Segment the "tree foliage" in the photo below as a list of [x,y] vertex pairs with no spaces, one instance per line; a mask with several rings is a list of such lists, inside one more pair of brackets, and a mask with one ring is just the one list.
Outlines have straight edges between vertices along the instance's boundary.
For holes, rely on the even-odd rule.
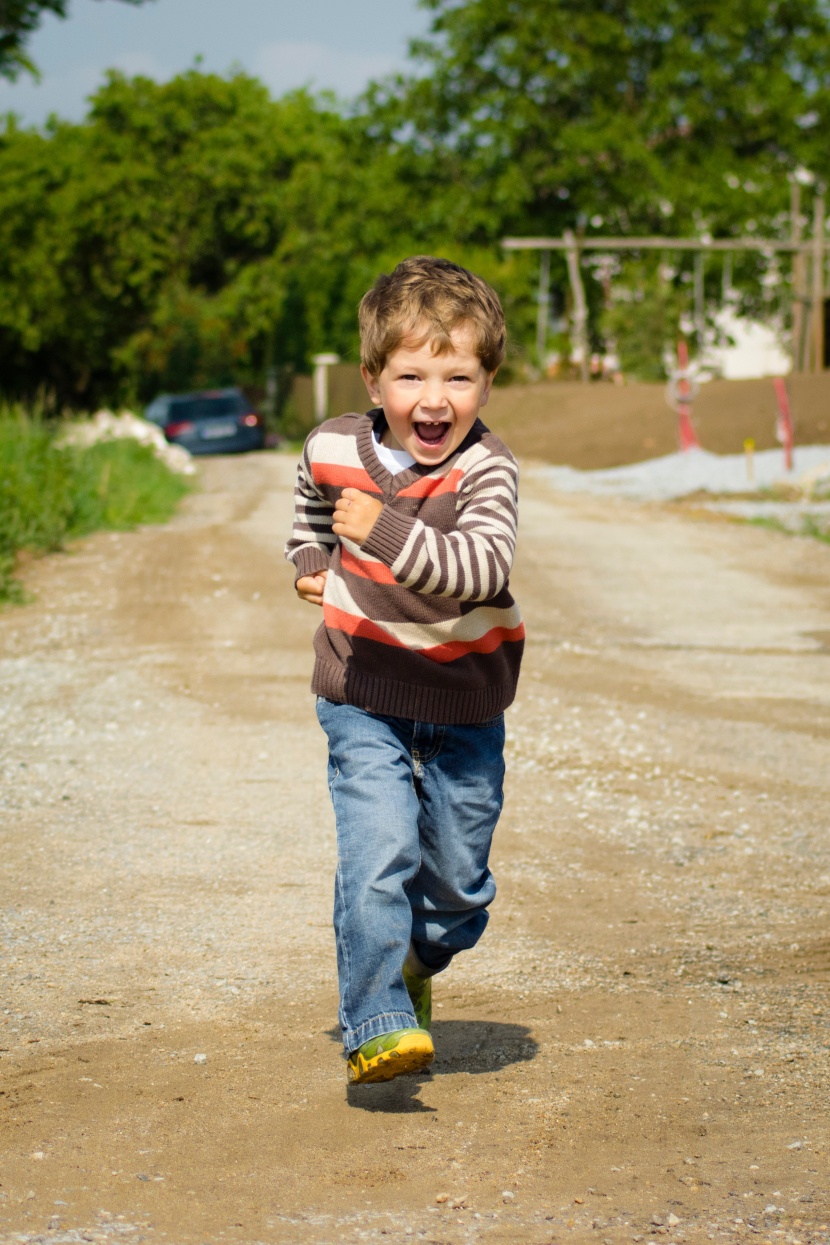
[[620,359],[626,374],[642,381],[658,381],[666,377],[665,360],[673,355],[676,343],[677,329],[682,315],[689,312],[689,303],[682,290],[660,266],[648,261],[639,261],[630,275],[630,284],[618,286],[609,303],[598,318],[605,341],[611,345]]
[[[290,255],[301,253],[310,234],[319,240],[339,190],[332,175],[348,136],[342,117],[301,93],[274,103],[261,83],[240,75],[227,79],[191,72],[163,85],[113,74],[94,98],[89,118],[82,125],[56,124],[43,134],[9,125],[0,145],[0,346],[25,390],[40,382],[70,401],[101,397],[128,384],[139,371],[149,385],[176,383],[176,360],[184,360],[195,317],[217,349],[245,371],[273,340],[294,359],[304,359],[309,332],[314,333],[315,311],[294,318],[286,335],[279,323],[298,278]],[[324,296],[315,318],[327,318]]]
[[825,137],[830,120],[830,12],[820,0],[568,0],[422,0],[434,14],[431,37],[413,45],[425,72],[377,95],[388,116],[410,124],[421,147],[451,150],[469,176],[485,230],[489,203],[518,229],[559,231],[601,218],[606,231],[685,232],[704,225],[721,233],[743,227],[748,218],[769,224],[787,203],[786,174],[804,164],[824,179],[830,174],[830,156]]
[[[471,265],[494,283],[504,299],[515,347],[533,342],[535,257],[500,250],[506,233],[616,232],[682,234],[786,231],[789,174],[805,166],[821,179],[830,178],[830,20],[822,0],[539,0],[423,0],[434,14],[431,36],[412,47],[419,72],[377,85],[350,111],[329,98],[297,91],[274,101],[260,82],[241,73],[226,78],[192,71],[163,84],[111,73],[80,124],[52,121],[43,131],[21,129],[11,117],[0,137],[0,388],[10,397],[44,391],[72,407],[232,381],[261,383],[269,368],[307,371],[313,352],[332,349],[357,359],[356,306],[371,280],[406,254],[431,251]],[[621,301],[604,326],[607,334],[633,343],[680,306],[641,263],[635,281],[656,306]],[[0,0],[21,41],[46,9],[63,15],[67,0]],[[758,289],[762,262],[755,256],[734,268],[747,290]],[[589,281],[595,341],[604,330],[599,286]],[[626,334],[624,316],[638,315],[636,330]]]
[[[412,46],[421,72],[374,89],[371,102],[389,137],[404,134],[410,148],[455,166],[455,214],[469,238],[494,240],[498,233],[560,235],[567,227],[584,234],[779,235],[789,232],[789,177],[807,168],[820,183],[830,179],[830,11],[824,0],[604,0],[421,0],[434,13],[430,36]],[[620,305],[604,324],[615,325],[617,340],[635,343],[649,317],[659,324],[666,293],[657,275],[660,257],[649,264],[626,260],[617,282],[646,297]],[[752,312],[762,307],[765,261],[747,255],[736,259],[734,273]],[[564,263],[554,261],[555,278],[565,283]],[[639,322],[624,331],[626,310]],[[600,301],[597,297],[594,328],[601,328]],[[676,281],[674,304],[685,302]]]
[[[261,82],[244,75],[222,77],[191,71],[165,84],[111,73],[82,125],[54,122],[45,133],[19,129],[12,119],[0,139],[0,386],[12,397],[44,389],[69,406],[237,381],[260,382],[269,366],[305,371],[314,352],[334,349],[357,361],[356,306],[376,273],[414,250],[437,249],[463,259],[467,254],[446,226],[429,163],[371,136],[368,118],[346,117],[330,102],[298,91],[274,102]],[[490,248],[474,261],[490,274],[520,272],[522,265]],[[514,285],[523,294],[524,277]]]

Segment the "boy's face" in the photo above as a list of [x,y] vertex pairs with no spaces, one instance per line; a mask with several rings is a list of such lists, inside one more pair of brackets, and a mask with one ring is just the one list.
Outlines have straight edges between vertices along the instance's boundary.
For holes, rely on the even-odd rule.
[[372,376],[364,366],[361,370],[372,401],[383,408],[391,435],[384,440],[391,447],[405,450],[421,465],[437,465],[453,453],[464,440],[489,397],[493,375],[485,371],[475,351],[475,338],[473,328],[462,326],[451,334],[452,349],[446,354],[434,355],[429,340],[416,349],[403,344],[389,356],[379,376]]

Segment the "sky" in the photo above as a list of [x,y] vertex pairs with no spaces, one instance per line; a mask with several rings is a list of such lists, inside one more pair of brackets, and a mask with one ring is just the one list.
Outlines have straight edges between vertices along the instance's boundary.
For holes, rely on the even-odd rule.
[[408,40],[426,32],[430,16],[413,0],[150,0],[137,7],[114,0],[71,0],[69,18],[62,21],[48,14],[27,47],[42,74],[39,85],[24,75],[13,85],[0,80],[0,114],[14,110],[26,124],[41,125],[52,112],[72,121],[84,117],[86,99],[102,81],[106,68],[117,68],[128,74],[145,74],[162,81],[193,66],[197,56],[203,57],[202,70],[223,73],[236,66],[261,78],[276,96],[300,86],[333,90],[345,98],[359,93],[369,80],[405,67]]

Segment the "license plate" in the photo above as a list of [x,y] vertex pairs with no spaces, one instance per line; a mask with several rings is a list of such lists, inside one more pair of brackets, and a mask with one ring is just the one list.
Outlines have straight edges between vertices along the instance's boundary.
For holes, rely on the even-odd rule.
[[221,422],[204,425],[200,428],[200,434],[203,439],[219,439],[234,436],[237,430],[235,422]]

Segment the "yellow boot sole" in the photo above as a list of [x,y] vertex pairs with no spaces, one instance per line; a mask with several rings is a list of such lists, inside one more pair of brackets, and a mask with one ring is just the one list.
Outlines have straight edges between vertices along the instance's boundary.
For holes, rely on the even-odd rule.
[[362,1052],[363,1048],[349,1056],[347,1067],[347,1077],[350,1084],[362,1084],[389,1081],[399,1076],[422,1071],[432,1063],[435,1053],[433,1043],[428,1032],[413,1030],[404,1033],[390,1050],[381,1050],[367,1058]]

